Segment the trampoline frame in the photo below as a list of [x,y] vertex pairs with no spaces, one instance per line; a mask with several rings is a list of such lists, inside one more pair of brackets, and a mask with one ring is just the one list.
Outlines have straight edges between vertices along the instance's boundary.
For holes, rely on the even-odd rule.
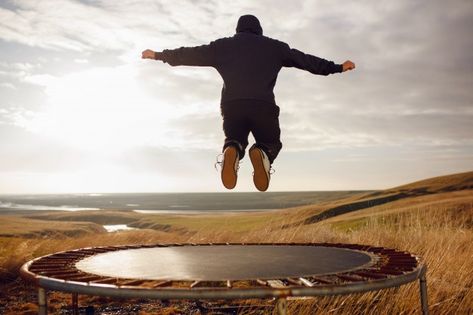
[[[323,243],[222,243],[186,244],[164,244],[93,247],[61,252],[37,258],[26,263],[21,267],[20,274],[26,280],[34,282],[38,290],[38,298],[39,314],[47,314],[47,290],[72,293],[72,304],[73,314],[78,314],[78,294],[127,298],[142,298],[166,300],[173,299],[204,299],[208,300],[227,299],[273,298],[277,300],[276,307],[279,314],[286,314],[286,298],[291,297],[306,297],[342,295],[372,291],[396,287],[419,280],[421,314],[429,314],[428,306],[426,273],[427,267],[420,262],[419,258],[408,253],[387,248],[353,244]],[[363,269],[330,275],[335,281],[322,277],[307,277],[266,280],[256,279],[255,287],[247,288],[233,287],[232,283],[237,281],[221,280],[226,285],[200,287],[199,285],[218,281],[191,281],[184,287],[172,287],[173,280],[121,279],[89,274],[74,268],[78,261],[96,254],[120,250],[144,248],[185,246],[224,246],[226,245],[285,245],[339,247],[359,251],[378,257],[376,264]],[[154,282],[154,286],[144,286],[150,282]]]

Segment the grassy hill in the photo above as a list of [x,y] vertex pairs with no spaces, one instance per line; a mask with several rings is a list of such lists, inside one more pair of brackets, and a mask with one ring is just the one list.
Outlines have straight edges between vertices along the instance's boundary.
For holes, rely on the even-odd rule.
[[415,205],[420,206],[419,203],[423,203],[424,207],[436,204],[455,203],[456,201],[468,204],[473,196],[473,172],[456,174],[432,178],[385,190],[354,196],[348,198],[325,204],[320,204],[315,207],[305,207],[305,211],[313,209],[312,213],[307,216],[303,221],[294,223],[298,223],[311,224],[349,213],[362,211],[365,216],[370,215],[377,214],[388,209],[396,209],[396,211],[407,211],[413,207],[406,207],[406,205]]
[[100,225],[90,222],[53,222],[49,220],[41,220],[26,218],[15,216],[2,216],[0,222],[0,237],[25,237],[36,238],[69,236],[73,237],[77,237],[89,234],[104,233],[105,229]]

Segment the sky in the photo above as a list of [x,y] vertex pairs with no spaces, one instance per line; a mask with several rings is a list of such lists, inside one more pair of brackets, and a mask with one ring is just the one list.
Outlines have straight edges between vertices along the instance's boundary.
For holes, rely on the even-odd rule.
[[[159,50],[205,44],[218,38],[233,36],[239,15],[254,14],[260,19],[265,36],[278,39],[301,51],[339,63],[349,59],[356,63],[357,70],[325,77],[293,68],[282,68],[275,90],[276,100],[281,109],[280,119],[283,148],[274,166],[269,191],[383,189],[430,177],[473,170],[473,4],[472,0],[398,1],[269,0],[255,1],[162,1],[140,0],[109,1],[75,0],[0,0],[0,194],[106,192],[225,192],[214,164],[224,142],[219,104],[222,81],[216,69],[203,67],[173,67],[159,61],[140,59],[143,49]],[[253,191],[251,162],[245,158],[241,164],[236,191]]]

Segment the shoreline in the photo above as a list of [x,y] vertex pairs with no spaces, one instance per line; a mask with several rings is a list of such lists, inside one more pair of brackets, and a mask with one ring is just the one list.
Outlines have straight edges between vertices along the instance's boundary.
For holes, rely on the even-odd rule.
[[278,210],[282,209],[232,209],[230,210],[131,210],[132,212],[142,214],[162,214],[185,215],[209,215],[238,214],[249,213],[266,212]]
[[61,209],[32,209],[0,208],[0,215],[29,215],[34,214],[57,213],[75,213],[98,212],[102,211],[107,212],[113,211],[120,212],[133,213],[147,215],[145,214],[160,215],[158,214],[167,215],[212,215],[235,214],[253,213],[275,211],[284,209],[231,209],[227,210],[223,209],[217,210],[169,210],[165,209],[161,210],[152,210],[130,209],[83,209],[83,208],[75,210]]

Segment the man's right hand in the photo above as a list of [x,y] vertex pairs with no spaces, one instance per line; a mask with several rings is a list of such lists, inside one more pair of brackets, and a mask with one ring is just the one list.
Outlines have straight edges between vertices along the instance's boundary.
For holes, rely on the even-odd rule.
[[155,51],[148,49],[147,49],[142,52],[142,59],[155,59]]
[[355,65],[352,61],[348,60],[346,61],[342,64],[343,68],[343,72],[350,70],[351,70],[355,69]]

